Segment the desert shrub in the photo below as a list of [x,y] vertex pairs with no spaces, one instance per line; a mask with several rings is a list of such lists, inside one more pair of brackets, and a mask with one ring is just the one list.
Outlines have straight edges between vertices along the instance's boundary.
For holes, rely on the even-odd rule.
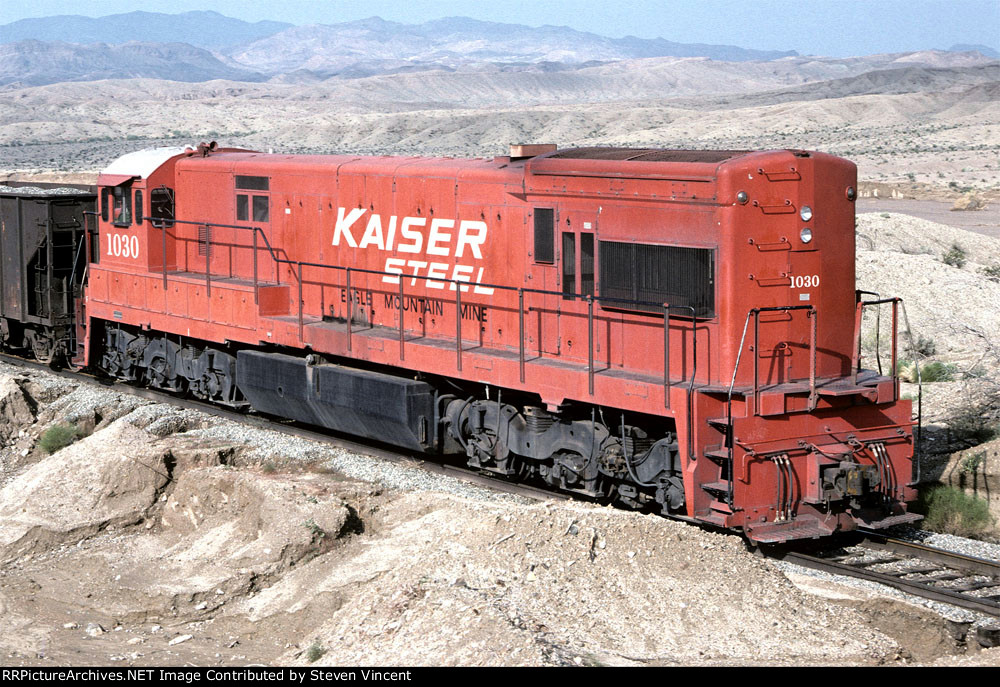
[[[925,383],[952,381],[955,377],[957,369],[955,365],[936,361],[920,365],[919,372],[920,382]],[[901,359],[897,363],[897,373],[903,381],[913,383],[918,382],[917,365],[913,360]]]
[[314,541],[320,541],[326,537],[326,532],[311,518],[310,518],[302,524],[309,531],[313,540]]
[[914,351],[922,356],[927,357],[935,355],[936,351],[936,344],[932,339],[919,335],[913,346]]
[[984,499],[968,494],[958,487],[942,485],[935,485],[922,491],[914,510],[925,515],[922,526],[928,530],[966,537],[978,537],[988,533],[993,524],[993,519],[989,511],[988,502]]
[[982,274],[992,281],[1000,281],[1000,263],[994,263],[990,265],[985,267],[981,271]]
[[902,381],[912,383],[917,383],[916,364],[911,360],[902,358],[897,361],[897,366],[896,373]]
[[40,448],[48,454],[52,454],[71,444],[79,438],[81,434],[79,429],[76,425],[69,423],[61,423],[48,428],[42,435],[39,442]]
[[960,469],[962,474],[969,475],[975,473],[978,469],[986,460],[986,451],[982,451],[966,457],[961,462]]
[[326,649],[321,646],[318,642],[314,642],[308,649],[306,653],[306,657],[309,662],[315,662],[321,658],[326,653]]
[[984,409],[970,405],[962,408],[949,418],[947,424],[949,437],[954,442],[972,447],[989,441],[998,434],[998,428],[996,423]]
[[954,243],[950,249],[942,255],[942,262],[954,267],[961,268],[965,265],[967,258],[967,253],[961,246],[956,243]]
[[935,361],[922,366],[920,370],[921,378],[922,382],[935,382],[952,381],[955,375],[956,369],[955,365]]

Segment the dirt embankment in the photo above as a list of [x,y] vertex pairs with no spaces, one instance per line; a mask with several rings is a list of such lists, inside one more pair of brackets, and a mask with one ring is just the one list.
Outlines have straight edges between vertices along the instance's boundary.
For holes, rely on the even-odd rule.
[[[893,612],[873,615],[850,594],[832,602],[801,590],[773,565],[748,553],[739,540],[653,517],[579,504],[526,504],[493,496],[469,498],[433,491],[390,490],[322,469],[321,463],[261,462],[261,450],[298,451],[277,434],[256,444],[234,439],[229,423],[102,390],[0,367],[0,640],[5,664],[241,664],[256,662],[401,665],[876,664],[954,656],[968,650],[947,637],[945,622],[928,622],[925,612],[892,603]],[[89,426],[90,435],[48,456],[38,442],[48,427],[67,420]],[[337,451],[313,444],[313,457]],[[910,620],[924,623],[917,642]],[[981,662],[991,654],[970,649]]]
[[[900,357],[906,361],[918,361],[923,371],[923,419],[925,427],[921,473],[922,482],[959,486],[987,500],[1000,532],[1000,502],[996,486],[1000,481],[1000,462],[996,458],[996,442],[976,446],[1000,432],[1000,238],[907,215],[888,212],[860,214],[857,219],[857,288],[904,298],[905,308],[900,321]],[[891,370],[891,310],[882,309],[881,336],[876,338],[874,313],[867,313],[862,345],[867,366],[874,366],[875,344],[879,340],[883,369]],[[916,400],[919,392],[911,362],[902,365],[907,382],[902,384],[903,396]]]
[[962,489],[968,494],[976,496],[986,501],[995,520],[993,534],[996,539],[1000,540],[1000,438],[942,457],[928,466],[929,473],[940,483]]

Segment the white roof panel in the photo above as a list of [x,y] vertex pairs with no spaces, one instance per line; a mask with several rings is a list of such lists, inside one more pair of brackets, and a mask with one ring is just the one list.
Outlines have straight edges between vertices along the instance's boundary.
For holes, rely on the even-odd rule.
[[170,158],[196,149],[192,146],[173,146],[147,149],[126,154],[118,158],[102,171],[102,174],[127,175],[146,178]]

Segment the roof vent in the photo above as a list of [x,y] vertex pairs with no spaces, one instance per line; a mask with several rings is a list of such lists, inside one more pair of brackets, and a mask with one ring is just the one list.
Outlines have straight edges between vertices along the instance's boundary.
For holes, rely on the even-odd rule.
[[558,149],[556,144],[510,144],[510,155],[511,159],[519,159],[527,158],[554,152]]
[[203,157],[207,157],[218,149],[218,145],[216,141],[212,141],[211,143],[202,142],[198,144],[197,148],[188,153],[188,157],[197,154]]

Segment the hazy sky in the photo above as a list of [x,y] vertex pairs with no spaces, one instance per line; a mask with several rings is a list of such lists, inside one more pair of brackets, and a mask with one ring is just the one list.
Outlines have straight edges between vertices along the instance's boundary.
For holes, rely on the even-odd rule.
[[409,24],[449,16],[467,16],[483,20],[533,25],[554,24],[614,37],[633,35],[645,38],[662,37],[676,42],[733,44],[748,48],[794,50],[801,53],[840,56],[944,48],[960,43],[983,44],[1000,50],[1000,0],[617,0],[493,0],[484,4],[468,0],[269,0],[173,0],[169,2],[141,0],[0,0],[0,25],[24,18],[65,14],[81,14],[94,17],[138,10],[176,13],[190,10],[212,9],[226,15],[250,21],[269,19],[299,24],[334,23],[374,16]]

